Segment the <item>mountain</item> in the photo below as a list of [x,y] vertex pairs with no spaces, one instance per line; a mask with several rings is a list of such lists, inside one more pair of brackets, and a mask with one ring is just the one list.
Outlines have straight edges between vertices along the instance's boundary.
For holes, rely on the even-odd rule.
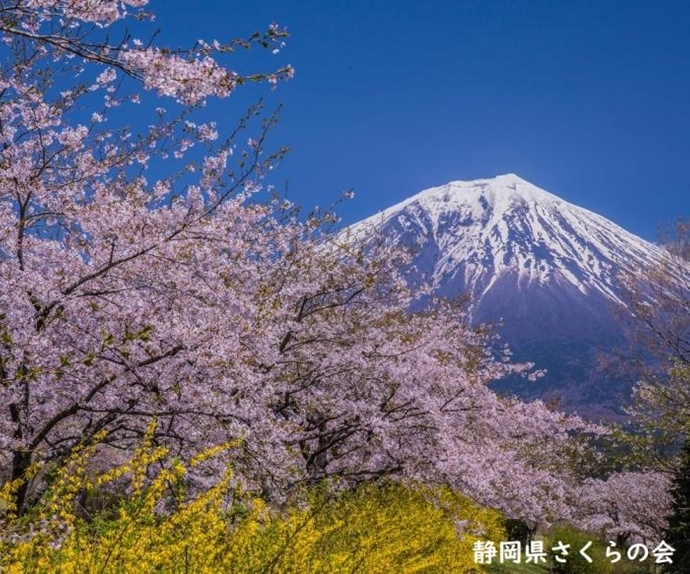
[[560,401],[562,407],[593,417],[615,417],[630,388],[630,381],[604,367],[614,362],[615,348],[626,340],[620,316],[625,310],[618,273],[638,270],[657,263],[662,252],[656,246],[632,234],[603,217],[565,201],[511,173],[490,179],[451,182],[422,192],[351,227],[353,233],[377,230],[387,242],[409,246],[414,250],[412,281],[430,281],[434,295],[455,297],[469,294],[468,314],[473,323],[501,322],[498,332],[514,351],[514,359],[534,361],[536,368],[547,370],[547,375],[534,384],[522,379],[502,382],[496,388],[530,399],[535,397]]

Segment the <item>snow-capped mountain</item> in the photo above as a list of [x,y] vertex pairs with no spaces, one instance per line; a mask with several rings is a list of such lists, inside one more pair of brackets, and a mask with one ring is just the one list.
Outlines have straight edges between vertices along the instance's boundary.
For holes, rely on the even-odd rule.
[[603,217],[569,203],[513,174],[508,174],[489,179],[453,182],[424,191],[353,226],[351,232],[377,231],[388,241],[413,247],[415,254],[414,265],[416,278],[430,281],[435,294],[449,296],[470,295],[468,308],[471,319],[476,322],[502,322],[499,332],[514,350],[517,360],[529,360],[550,372],[541,383],[534,385],[512,381],[510,389],[526,397],[557,396],[566,407],[595,414],[592,404],[603,405],[604,410],[614,410],[625,392],[626,383],[613,380],[601,368],[602,359],[623,339],[622,325],[617,316],[623,304],[619,281],[620,272],[639,270],[657,262],[661,254],[659,248],[630,233]]

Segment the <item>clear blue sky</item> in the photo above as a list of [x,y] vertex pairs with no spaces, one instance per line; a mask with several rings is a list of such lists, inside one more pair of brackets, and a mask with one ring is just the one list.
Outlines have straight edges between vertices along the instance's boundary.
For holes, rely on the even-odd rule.
[[343,191],[353,187],[356,198],[340,211],[346,224],[368,216],[421,190],[456,179],[472,179],[512,172],[574,203],[595,211],[649,240],[655,239],[657,226],[690,214],[690,2],[683,0],[568,1],[564,0],[317,0],[301,1],[151,0],[162,43],[182,46],[198,38],[225,40],[267,27],[273,21],[288,27],[291,37],[280,55],[254,54],[237,56],[238,71],[253,71],[291,63],[297,69],[294,79],[272,91],[257,85],[209,111],[236,118],[249,100],[265,94],[271,104],[283,103],[282,122],[271,138],[275,145],[289,145],[293,150],[272,179],[280,187],[289,182],[289,198],[305,206],[328,205]]

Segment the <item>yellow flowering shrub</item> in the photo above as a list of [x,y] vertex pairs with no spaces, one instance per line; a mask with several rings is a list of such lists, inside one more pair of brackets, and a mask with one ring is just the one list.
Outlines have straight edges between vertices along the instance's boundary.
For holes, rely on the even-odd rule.
[[[481,569],[473,564],[472,543],[478,539],[501,539],[504,534],[499,513],[476,505],[448,489],[391,483],[367,484],[353,491],[334,495],[324,486],[314,488],[282,510],[270,509],[264,501],[236,491],[229,471],[211,487],[191,499],[170,500],[175,485],[180,485],[187,471],[179,461],[169,459],[165,449],[151,445],[150,434],[128,463],[97,477],[87,470],[87,460],[96,450],[92,446],[74,454],[59,472],[45,496],[27,516],[14,516],[11,506],[11,491],[17,484],[5,484],[0,491],[0,511],[5,513],[0,532],[0,573],[46,572],[73,573],[166,573],[267,572],[284,573],[397,572],[477,572]],[[111,509],[86,519],[77,516],[75,500],[85,490],[93,492],[126,477],[130,493]],[[235,445],[224,445],[206,453],[191,465]],[[173,503],[173,511],[161,512],[163,502]],[[159,469],[152,478],[147,471],[154,466]]]
[[368,484],[355,491],[341,496],[317,520],[321,531],[327,531],[323,526],[331,527],[315,551],[324,563],[338,565],[332,572],[468,572],[478,571],[473,562],[472,544],[478,539],[488,537],[501,538],[504,534],[500,515],[494,511],[478,507],[466,498],[447,489],[425,487],[421,485],[405,486],[399,483]]

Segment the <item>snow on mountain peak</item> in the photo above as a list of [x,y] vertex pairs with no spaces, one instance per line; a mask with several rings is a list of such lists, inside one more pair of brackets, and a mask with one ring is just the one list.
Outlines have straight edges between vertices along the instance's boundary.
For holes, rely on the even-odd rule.
[[585,295],[593,291],[618,302],[617,273],[651,263],[659,256],[658,248],[589,210],[573,205],[513,174],[505,174],[493,178],[468,181],[455,181],[423,191],[350,228],[357,233],[373,229],[381,230],[389,240],[401,241],[418,249],[417,266],[439,289],[450,282],[480,299],[498,282],[512,277],[520,289],[532,284],[569,284]]

